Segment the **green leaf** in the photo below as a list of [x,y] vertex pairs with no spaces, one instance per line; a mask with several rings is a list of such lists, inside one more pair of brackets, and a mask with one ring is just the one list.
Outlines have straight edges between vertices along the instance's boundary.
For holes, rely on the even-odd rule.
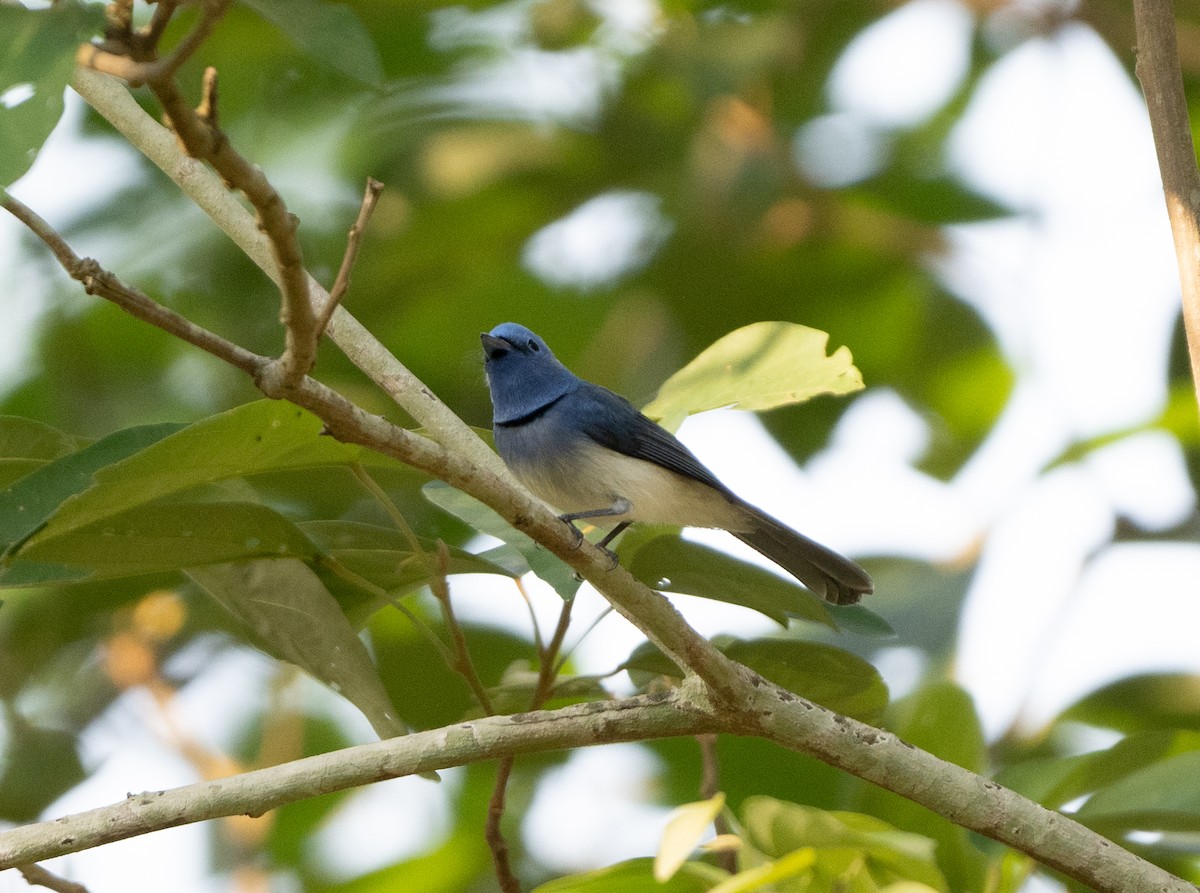
[[670,430],[676,430],[687,415],[715,408],[730,407],[757,411],[805,401],[820,394],[846,394],[863,388],[862,376],[853,364],[849,349],[843,346],[827,357],[828,333],[789,322],[760,322],[735,330],[717,341],[663,384],[655,398],[643,411]]
[[1121,679],[1086,696],[1065,711],[1060,718],[1127,732],[1158,728],[1187,729],[1200,732],[1200,676],[1180,673],[1144,674]]
[[434,504],[463,521],[477,531],[500,539],[517,550],[527,563],[530,570],[545,582],[554,588],[563,599],[571,599],[581,586],[572,569],[529,537],[512,527],[495,511],[472,497],[440,481],[431,481],[422,488],[423,494]]
[[921,223],[937,225],[986,221],[1011,216],[1012,211],[980,194],[971,191],[952,176],[920,177],[909,171],[892,168],[869,180],[857,184],[846,193],[848,197]]
[[723,870],[700,862],[687,862],[667,881],[660,883],[653,877],[653,859],[643,858],[628,861],[587,873],[560,878],[534,888],[533,893],[703,893],[729,876]]
[[18,179],[29,169],[42,145],[61,117],[64,106],[64,93],[74,69],[76,51],[81,42],[102,30],[104,21],[102,8],[93,4],[84,5],[76,2],[60,2],[47,9],[34,11],[18,5],[0,4],[0,191]]
[[805,589],[769,571],[712,549],[686,541],[676,535],[658,536],[638,548],[628,569],[638,579],[652,588],[692,595],[743,606],[759,612],[785,627],[791,616],[836,627],[824,602]]
[[[179,430],[183,426],[172,424],[161,424],[130,428],[117,432],[35,471],[20,480],[0,494],[0,547],[7,553],[41,527],[68,498],[85,490],[93,484],[94,475],[101,469],[119,462]],[[6,582],[6,575],[0,575],[0,582]]]
[[261,557],[313,558],[318,548],[291,522],[270,508],[253,503],[220,502],[216,503],[172,503],[143,506],[61,536],[39,539],[17,553],[18,559],[87,567],[95,577],[130,576]]
[[[829,645],[791,639],[756,639],[713,642],[725,655],[749,667],[777,685],[839,713],[866,721],[873,721],[881,715],[888,702],[888,692],[878,672],[872,665],[855,655]],[[651,643],[642,643],[619,668],[630,672],[679,677],[682,672]]]
[[1076,814],[1081,821],[1106,834],[1136,830],[1200,832],[1200,787],[1195,783],[1200,774],[1200,751],[1190,751],[1150,765],[1099,791],[1086,801]]
[[337,603],[313,571],[301,561],[260,559],[244,563],[216,565],[188,570],[188,576],[257,634],[268,652],[303,669],[352,702],[366,716],[381,739],[406,733],[406,726],[397,717],[368,652]]
[[314,415],[282,401],[262,400],[204,419],[97,473],[93,485],[63,506],[35,539],[41,542],[113,517],[135,507],[207,483],[258,473],[333,464],[346,464],[366,457],[370,452],[320,435],[323,425]]
[[[872,878],[878,885],[907,880],[925,884],[939,891],[947,891],[949,887],[935,863],[936,842],[918,834],[904,832],[873,816],[850,812],[831,812],[791,803],[764,796],[749,797],[741,809],[746,839],[755,848],[770,857],[779,858],[806,847],[816,848],[818,856],[815,873],[837,875],[846,861],[863,861]],[[847,860],[845,850],[857,854],[856,858]],[[827,862],[833,862],[837,867],[829,872]]]
[[280,29],[302,52],[316,60],[331,66],[341,74],[370,86],[378,86],[384,78],[378,50],[370,33],[350,6],[321,2],[317,0],[239,0],[246,6]]

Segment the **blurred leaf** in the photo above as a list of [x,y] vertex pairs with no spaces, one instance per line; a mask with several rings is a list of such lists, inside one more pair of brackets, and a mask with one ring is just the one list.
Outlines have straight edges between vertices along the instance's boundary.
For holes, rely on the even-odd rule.
[[1200,733],[1168,730],[1151,730],[1131,733],[1109,748],[1091,753],[1066,757],[1034,759],[1016,763],[997,775],[997,781],[1051,808],[1058,808],[1098,789],[1110,786],[1144,767],[1175,755],[1200,750]]
[[660,882],[653,877],[653,859],[643,858],[628,861],[587,873],[560,878],[534,888],[530,893],[703,893],[729,876],[723,870],[701,862],[687,862],[668,881]]
[[1195,783],[1200,774],[1200,751],[1193,750],[1169,758],[1137,771],[1098,791],[1075,814],[1081,821],[1107,835],[1135,830],[1200,832],[1200,787]]
[[[204,419],[96,474],[93,485],[61,508],[35,538],[38,543],[106,519],[137,506],[203,484],[260,472],[334,464],[344,464],[368,458],[368,451],[319,435],[324,425],[314,415],[282,401],[262,400]],[[100,446],[99,442],[76,456]]]
[[789,615],[835,627],[830,612],[823,601],[802,587],[766,570],[706,547],[681,539],[677,534],[656,537],[638,548],[628,569],[639,580],[652,588],[702,597],[746,607],[763,614],[782,626],[787,626]]
[[[728,657],[749,667],[776,684],[836,712],[868,722],[877,719],[887,705],[888,695],[886,687],[874,666],[855,655],[829,645],[790,639],[766,639],[723,641],[713,641]],[[651,643],[643,643],[617,668],[631,672],[680,677],[681,671]]]
[[466,523],[477,531],[500,539],[517,550],[527,563],[530,570],[552,587],[564,599],[572,599],[582,582],[575,577],[572,569],[529,537],[509,525],[500,515],[479,501],[441,481],[431,481],[423,487],[422,493],[433,503]]
[[96,5],[73,2],[58,2],[49,8],[35,11],[16,4],[0,4],[0,193],[28,170],[45,140],[58,122],[64,107],[63,95],[74,70],[76,51],[80,43],[102,30],[104,23],[103,10]]
[[84,779],[85,773],[77,753],[75,736],[64,731],[34,726],[14,711],[6,710],[4,718],[5,746],[0,755],[0,819],[11,822],[22,823],[35,821],[43,810],[62,794]]
[[35,471],[0,494],[0,544],[7,553],[41,527],[68,497],[83,491],[93,484],[93,475],[101,469],[121,461],[179,430],[182,425],[162,424],[136,427],[117,432]]
[[1168,674],[1144,674],[1128,677],[1101,688],[1083,698],[1061,714],[1060,720],[1071,720],[1126,732],[1154,729],[1186,729],[1200,732],[1200,676],[1180,673]]
[[249,627],[264,644],[268,652],[303,669],[352,702],[366,716],[381,739],[406,733],[406,726],[398,718],[368,652],[336,602],[312,570],[303,563],[292,559],[263,559],[237,564],[217,565],[189,570],[187,575]]
[[674,876],[700,844],[701,840],[711,829],[714,821],[725,806],[725,796],[721,792],[707,800],[685,804],[677,808],[669,818],[654,860],[653,875],[661,884]]
[[382,80],[382,70],[378,52],[373,38],[353,9],[346,5],[312,0],[239,0],[242,4],[252,9],[287,35],[297,48],[313,59],[330,66],[341,74],[370,86],[379,86]]
[[171,503],[142,506],[60,536],[39,540],[18,551],[17,559],[89,568],[96,577],[130,576],[261,557],[313,558],[318,548],[294,524],[270,508],[252,503],[217,502],[213,503]]
[[[812,847],[805,847],[784,855],[778,859],[739,872],[712,889],[711,893],[748,893],[759,890],[775,890],[777,883],[802,874],[808,874],[817,861],[817,853]],[[805,878],[804,889],[808,888],[810,878]]]
[[721,338],[663,384],[654,400],[642,410],[649,416],[659,420],[669,430],[676,430],[687,415],[715,408],[730,407],[748,410],[764,410],[807,400],[819,394],[846,394],[863,388],[862,377],[853,364],[849,349],[843,346],[827,357],[828,333],[804,326],[785,322],[760,322],[741,328]]

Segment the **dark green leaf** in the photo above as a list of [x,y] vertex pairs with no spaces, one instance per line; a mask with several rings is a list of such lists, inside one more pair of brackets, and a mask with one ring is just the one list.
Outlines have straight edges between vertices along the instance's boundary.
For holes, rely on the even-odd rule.
[[378,51],[371,35],[357,15],[349,6],[315,0],[239,0],[281,30],[301,51],[350,78],[371,86],[378,86],[382,80],[382,71]]
[[310,568],[300,561],[289,559],[271,560],[263,559],[237,564],[216,565],[188,570],[188,575],[256,634],[270,654],[299,666],[353,703],[362,711],[382,739],[405,733],[404,723],[398,719],[367,650],[336,602]]
[[572,570],[555,556],[524,534],[509,525],[501,516],[474,498],[440,481],[432,481],[423,487],[423,493],[433,503],[463,521],[476,530],[502,540],[517,550],[527,563],[530,570],[555,589],[563,599],[573,598],[580,585]]
[[114,433],[91,445],[64,457],[28,475],[0,494],[0,546],[7,552],[35,532],[70,497],[83,491],[93,484],[93,475],[101,469],[119,462],[179,430],[182,425],[162,424],[131,428]]
[[0,4],[0,192],[26,172],[61,116],[64,106],[63,95],[74,69],[76,51],[80,43],[103,28],[103,9],[93,4],[60,2],[47,9],[35,11],[26,9],[20,5]]
[[750,608],[786,627],[789,615],[835,627],[834,622],[824,602],[803,588],[771,572],[712,549],[682,539],[677,536],[659,536],[638,548],[628,569],[634,576],[652,588],[703,597]]

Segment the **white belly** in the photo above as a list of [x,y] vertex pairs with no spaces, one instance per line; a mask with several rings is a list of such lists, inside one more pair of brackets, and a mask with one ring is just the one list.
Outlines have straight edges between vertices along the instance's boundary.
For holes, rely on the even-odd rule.
[[610,507],[621,497],[631,503],[631,509],[623,514],[589,519],[602,527],[625,521],[731,529],[748,529],[743,512],[722,494],[707,485],[670,471],[656,464],[607,449],[597,444],[588,444],[548,466],[514,468],[515,473],[534,493],[565,514]]

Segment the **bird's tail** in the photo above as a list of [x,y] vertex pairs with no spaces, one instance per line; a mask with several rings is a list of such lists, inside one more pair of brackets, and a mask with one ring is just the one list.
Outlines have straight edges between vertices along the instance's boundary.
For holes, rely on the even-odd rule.
[[813,592],[829,602],[840,605],[855,604],[865,595],[873,592],[873,583],[864,570],[852,561],[799,533],[750,505],[743,505],[754,526],[749,531],[730,531],[742,541],[787,570]]

